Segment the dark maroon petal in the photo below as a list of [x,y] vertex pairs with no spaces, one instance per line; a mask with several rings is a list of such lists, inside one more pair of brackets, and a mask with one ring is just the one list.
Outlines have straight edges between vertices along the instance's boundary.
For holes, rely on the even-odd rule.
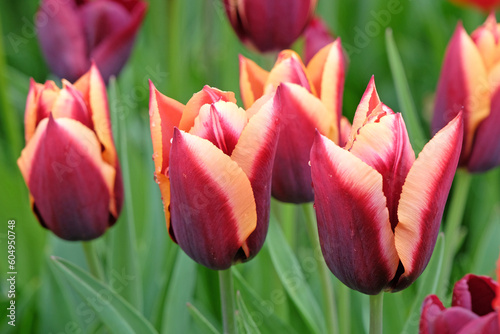
[[83,30],[83,23],[77,13],[76,4],[72,1],[42,0],[41,6],[37,14],[36,23],[38,37],[43,54],[53,73],[62,78],[64,78],[71,82],[75,81],[89,69],[90,65],[90,61],[88,57],[88,51]]
[[337,278],[349,287],[366,294],[377,294],[387,287],[395,275],[399,264],[399,258],[397,254],[385,199],[382,188],[382,177],[377,171],[349,152],[341,148],[325,137],[317,134],[311,152],[311,160],[312,178],[314,187],[315,207],[318,224],[319,237],[323,254],[327,265]]
[[472,311],[477,315],[482,316],[494,311],[492,304],[495,297],[498,284],[489,277],[485,276],[477,276],[469,273],[456,283],[453,290],[452,306],[459,306]]

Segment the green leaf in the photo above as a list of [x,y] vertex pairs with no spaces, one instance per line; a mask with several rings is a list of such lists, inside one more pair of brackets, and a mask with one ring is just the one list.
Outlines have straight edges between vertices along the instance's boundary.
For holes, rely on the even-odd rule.
[[258,329],[257,325],[253,319],[252,316],[249,312],[242,298],[240,291],[237,291],[236,296],[236,300],[238,311],[238,312],[241,316],[244,328],[246,333],[250,333],[251,334],[253,333],[260,334],[260,331]]
[[134,333],[157,333],[150,323],[135,309],[120,296],[110,289],[109,287],[98,281],[81,269],[73,264],[61,258],[51,257],[60,273],[65,276],[79,294],[98,315],[111,332],[119,334]]
[[272,261],[280,279],[290,297],[298,309],[309,328],[314,333],[324,333],[325,331],[322,312],[305,278],[299,263],[286,241],[280,227],[272,214],[271,216],[266,244],[269,249]]
[[191,315],[194,319],[200,326],[202,328],[213,334],[220,334],[220,331],[216,329],[214,325],[192,304],[191,303],[187,303],[187,307]]
[[402,62],[396,45],[394,41],[391,29],[386,29],[386,47],[390,66],[399,103],[408,131],[410,140],[413,148],[415,152],[420,152],[426,143],[427,141],[411,94],[409,85],[407,80]]

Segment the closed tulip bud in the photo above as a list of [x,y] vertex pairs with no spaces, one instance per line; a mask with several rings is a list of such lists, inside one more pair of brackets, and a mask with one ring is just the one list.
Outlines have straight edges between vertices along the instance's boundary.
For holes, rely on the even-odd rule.
[[326,137],[317,133],[311,151],[311,170],[314,189],[314,200],[321,246],[326,263],[335,276],[349,287],[366,294],[377,294],[383,290],[395,292],[404,289],[419,277],[429,261],[436,241],[445,204],[457,165],[462,141],[462,119],[460,115],[455,118],[428,143],[416,159],[410,143],[405,125],[401,114],[395,113],[380,101],[372,78],[355,113],[352,129],[347,144],[342,148]]
[[234,263],[246,261],[255,256],[262,246],[266,236],[269,222],[271,174],[278,137],[279,93],[264,96],[255,106],[246,111],[237,107],[233,92],[225,92],[206,86],[184,105],[163,95],[151,83],[150,88],[150,123],[155,165],[155,177],[162,195],[168,231],[172,239],[195,261],[209,268],[220,270],[228,268]]
[[324,21],[319,17],[314,17],[310,22],[303,33],[304,37],[304,59],[307,64],[313,58],[315,54],[325,46],[335,41],[328,27]]
[[241,41],[247,46],[260,52],[277,51],[289,48],[292,44],[301,34],[311,18],[314,12],[316,6],[317,0],[275,0],[271,1],[265,0],[224,0],[225,11],[234,30]]
[[499,289],[500,285],[489,277],[468,274],[455,284],[453,291],[452,303],[450,308],[445,308],[442,303],[436,295],[430,295],[423,301],[420,323],[420,334],[442,333],[455,334],[467,334],[471,333],[484,334],[500,334],[500,311],[494,309],[492,304],[494,301],[495,295],[500,296]]
[[463,146],[459,165],[465,167],[471,172],[482,172],[500,165],[500,133],[497,128],[500,121],[500,29],[492,13],[488,18],[483,26],[479,27],[470,38],[460,23],[459,23],[449,44],[446,52],[439,81],[432,124],[433,131],[436,132],[462,111],[464,119],[464,133]]
[[265,71],[252,61],[240,55],[240,88],[244,105],[248,108],[262,95],[273,91],[282,83],[280,95],[283,112],[280,135],[273,172],[272,196],[281,201],[296,203],[312,202],[314,197],[312,188],[309,161],[309,154],[314,138],[316,129],[337,143],[345,142],[346,129],[350,129],[349,123],[341,114],[342,99],[345,71],[345,61],[340,40],[339,39],[321,49],[305,67],[298,54],[290,50],[286,50],[281,52],[276,63],[270,72]]
[[143,20],[148,5],[143,0],[68,0],[64,1],[56,0],[42,0],[37,16],[36,22],[38,37],[44,57],[53,73],[60,77],[73,82],[89,70],[92,60],[97,65],[106,83],[111,75],[118,75],[125,64],[131,52],[135,37]]
[[91,69],[73,85],[63,79],[63,88],[59,89],[51,80],[42,85],[32,81],[26,105],[25,120],[25,132],[26,146],[17,162],[30,192],[30,198],[33,210],[42,226],[49,229],[61,238],[68,240],[90,240],[98,237],[116,222],[122,207],[123,199],[123,187],[120,167],[112,136],[105,85],[96,67],[92,65]]
[[467,5],[474,6],[484,11],[488,11],[491,10],[500,5],[500,1],[498,0],[452,0],[450,1],[460,5]]

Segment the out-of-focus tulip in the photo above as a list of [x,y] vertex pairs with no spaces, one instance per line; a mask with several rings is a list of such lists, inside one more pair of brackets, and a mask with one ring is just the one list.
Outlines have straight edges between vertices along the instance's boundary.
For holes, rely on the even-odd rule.
[[121,171],[112,135],[105,84],[97,68],[93,64],[90,70],[73,85],[63,79],[63,88],[59,89],[54,82],[48,81],[42,85],[32,81],[26,104],[25,121],[25,133],[26,145],[18,161],[18,165],[29,189],[32,208],[40,223],[60,237],[67,240],[89,240],[99,237],[117,220],[123,203],[123,189]]
[[457,27],[447,49],[438,86],[432,128],[435,133],[463,110],[464,117],[464,136],[462,152],[459,164],[472,172],[482,172],[500,165],[500,132],[497,127],[500,122],[500,28],[496,22],[494,14],[488,17],[484,25],[480,27],[469,37],[460,22]]
[[500,315],[499,310],[495,311],[492,304],[499,287],[498,283],[485,276],[477,276],[469,273],[456,283],[454,287],[451,307],[446,309],[436,295],[430,295],[423,301],[420,323],[419,334],[434,334],[442,333],[453,334],[468,334],[472,333],[481,334],[500,334]]
[[43,54],[53,73],[60,77],[73,82],[88,71],[93,60],[101,72],[106,83],[111,75],[117,75],[125,64],[131,52],[136,34],[143,20],[148,5],[142,0],[46,0],[42,0],[37,16],[36,23],[38,36]]
[[377,294],[383,290],[398,291],[407,287],[416,280],[425,268],[431,256],[437,236],[444,207],[457,165],[462,141],[462,116],[458,116],[430,140],[416,159],[410,143],[405,125],[401,114],[395,113],[380,101],[372,78],[355,113],[352,129],[347,143],[343,149],[326,137],[317,133],[311,152],[311,170],[314,189],[314,200],[321,246],[326,263],[335,276],[349,287],[367,294]]
[[326,24],[320,17],[314,17],[310,22],[306,28],[303,34],[304,38],[304,54],[305,62],[308,63],[314,56],[317,52],[327,45],[335,41]]
[[171,237],[193,260],[211,269],[226,269],[234,263],[248,260],[255,256],[262,246],[266,236],[269,222],[271,174],[278,138],[279,93],[264,96],[255,106],[246,111],[237,107],[234,94],[206,86],[184,105],[163,95],[151,83],[150,88],[150,126],[154,152],[155,178],[161,189],[168,231]]
[[280,95],[283,112],[281,123],[280,137],[273,170],[272,195],[280,201],[298,203],[310,202],[314,199],[311,181],[310,168],[308,164],[310,149],[314,139],[315,129],[327,136],[336,143],[345,142],[349,127],[349,123],[341,114],[342,99],[345,70],[345,62],[340,40],[337,40],[321,49],[305,67],[300,58],[296,53],[290,50],[282,51],[279,55],[276,63],[270,72],[265,71],[252,61],[240,55],[240,86],[242,97],[245,107],[250,107],[257,98],[274,90],[283,82]]
[[460,5],[469,5],[477,7],[485,11],[487,11],[491,10],[500,5],[500,1],[498,0],[452,0],[450,1]]
[[261,52],[274,51],[278,51],[289,48],[292,44],[301,34],[312,17],[316,6],[317,0],[275,0],[271,1],[265,0],[224,0],[225,11],[234,30],[239,38],[246,46]]

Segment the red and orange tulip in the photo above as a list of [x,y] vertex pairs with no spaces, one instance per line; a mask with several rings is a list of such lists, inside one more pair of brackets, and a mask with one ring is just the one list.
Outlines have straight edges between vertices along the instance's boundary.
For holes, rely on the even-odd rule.
[[241,41],[247,46],[261,52],[274,51],[278,51],[289,48],[292,44],[301,34],[311,18],[314,12],[316,6],[317,0],[275,0],[271,1],[265,0],[224,0],[225,11],[234,30]]
[[125,64],[131,52],[136,34],[143,20],[148,5],[143,0],[68,0],[64,1],[56,0],[42,0],[36,22],[38,36],[43,54],[49,66],[55,75],[73,82],[90,69],[91,61],[95,62],[106,83],[111,75],[117,75]]
[[123,187],[120,167],[112,136],[105,84],[97,68],[93,64],[91,69],[73,85],[63,79],[63,89],[58,88],[52,80],[42,85],[32,81],[26,105],[25,120],[25,132],[26,146],[17,162],[29,190],[33,211],[42,225],[52,231],[58,236],[67,240],[88,240],[99,237],[117,220],[123,203]]
[[367,294],[377,294],[383,290],[398,291],[407,287],[418,278],[427,265],[435,244],[445,204],[457,165],[462,141],[462,119],[460,114],[428,142],[416,160],[401,113],[395,113],[381,102],[372,78],[356,111],[351,132],[346,146],[342,148],[326,137],[317,133],[311,151],[311,168],[314,191],[314,200],[321,246],[326,263],[335,276],[349,287]]
[[432,128],[436,132],[462,111],[464,116],[464,137],[460,165],[465,167],[472,172],[482,172],[500,165],[500,134],[498,127],[500,120],[500,29],[493,14],[488,17],[484,25],[480,27],[469,37],[460,22],[457,27],[447,49],[438,86]]
[[420,323],[419,334],[443,333],[454,334],[468,334],[472,333],[483,334],[500,334],[500,313],[498,309],[495,311],[493,303],[496,293],[499,298],[499,293],[500,285],[489,277],[485,276],[477,276],[469,273],[456,283],[454,287],[451,307],[446,309],[436,295],[430,295],[423,301]]
[[266,236],[269,220],[271,173],[278,137],[279,98],[272,95],[266,95],[247,111],[237,107],[234,94],[206,86],[184,105],[163,95],[151,83],[150,90],[150,124],[154,153],[155,177],[162,193],[168,231],[172,239],[195,261],[211,269],[226,269],[234,263],[248,260],[256,255],[262,246]]
[[270,72],[265,71],[252,61],[240,55],[240,85],[242,97],[245,107],[250,107],[256,99],[266,93],[272,92],[282,83],[280,95],[283,112],[281,123],[280,137],[273,170],[272,195],[280,201],[298,203],[309,202],[313,200],[310,170],[308,163],[310,149],[313,142],[316,129],[337,143],[341,142],[349,123],[341,114],[342,99],[345,70],[345,61],[340,40],[336,40],[319,51],[306,67],[296,53],[290,50],[282,51],[279,55],[276,63]]

